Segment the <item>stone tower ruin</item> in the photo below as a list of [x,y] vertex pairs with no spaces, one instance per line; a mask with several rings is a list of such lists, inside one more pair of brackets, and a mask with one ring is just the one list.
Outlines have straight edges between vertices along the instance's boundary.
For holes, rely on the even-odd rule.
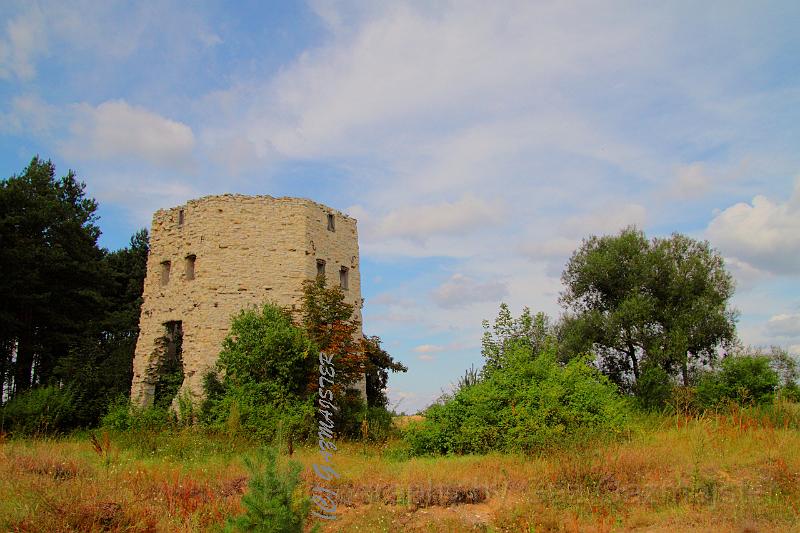
[[[179,389],[197,398],[202,396],[202,378],[215,364],[232,317],[242,309],[270,301],[292,309],[300,309],[303,281],[324,273],[329,286],[340,285],[344,290],[347,302],[355,306],[357,318],[361,319],[361,300],[358,244],[356,220],[342,213],[307,199],[224,194],[192,200],[181,206],[155,212],[153,219],[140,319],[140,331],[135,352],[131,398],[138,405],[151,405],[159,385],[160,373],[165,361],[174,360],[182,366],[184,379]],[[357,386],[365,398],[364,380]]]

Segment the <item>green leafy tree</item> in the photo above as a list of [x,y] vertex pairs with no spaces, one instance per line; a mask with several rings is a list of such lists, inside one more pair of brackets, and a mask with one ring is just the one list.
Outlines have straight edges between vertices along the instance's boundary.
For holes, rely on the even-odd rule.
[[569,261],[561,277],[565,287],[560,300],[569,312],[568,328],[578,329],[587,342],[591,343],[600,356],[600,362],[607,375],[620,385],[629,388],[639,379],[643,362],[659,366],[669,375],[680,374],[685,385],[691,381],[690,369],[714,362],[719,348],[735,341],[735,312],[727,306],[734,289],[733,279],[725,269],[722,257],[705,242],[697,241],[675,233],[670,238],[648,240],[640,230],[630,226],[615,236],[591,237],[585,240]]

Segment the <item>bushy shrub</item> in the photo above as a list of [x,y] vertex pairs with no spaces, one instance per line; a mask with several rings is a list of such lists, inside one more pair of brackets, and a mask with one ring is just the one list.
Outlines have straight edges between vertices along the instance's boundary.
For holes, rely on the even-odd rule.
[[274,399],[269,393],[270,384],[256,383],[237,385],[227,384],[222,395],[207,400],[204,405],[201,420],[207,425],[234,435],[242,433],[265,442],[270,442],[279,437],[298,440],[306,437],[313,430],[314,408],[313,398],[287,398],[283,401]]
[[526,346],[518,345],[507,350],[501,363],[484,379],[460,391],[427,409],[424,422],[409,426],[405,437],[414,454],[484,453],[492,450],[515,451],[530,451],[581,439],[600,433],[614,434],[623,429],[626,418],[626,404],[614,385],[583,357],[576,358],[562,366],[557,361],[556,349],[552,344],[536,355]]
[[15,396],[2,407],[2,426],[4,430],[16,435],[41,435],[57,433],[74,428],[76,424],[75,417],[76,408],[74,391],[69,387],[47,386],[39,386]]
[[125,397],[119,397],[110,404],[107,413],[101,420],[101,425],[106,428],[118,431],[157,431],[168,427],[174,419],[174,415],[167,408],[155,407],[142,407],[134,405]]
[[715,408],[732,401],[739,404],[759,404],[771,401],[776,390],[780,384],[778,374],[771,368],[769,357],[760,355],[738,355],[726,357],[722,362],[719,370],[708,372],[702,376],[697,385],[697,399],[704,408]]
[[206,424],[229,432],[244,431],[249,435],[264,441],[271,441],[283,433],[283,438],[290,440],[302,438],[313,430],[314,398],[308,394],[309,378],[317,364],[318,352],[304,331],[293,324],[290,314],[286,310],[271,304],[266,304],[259,310],[244,310],[233,319],[230,332],[224,342],[215,370],[204,378],[206,398],[199,418]]

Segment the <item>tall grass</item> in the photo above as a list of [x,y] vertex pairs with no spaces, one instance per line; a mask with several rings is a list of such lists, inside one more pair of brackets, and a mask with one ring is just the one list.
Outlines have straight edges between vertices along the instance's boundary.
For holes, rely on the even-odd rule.
[[[797,404],[776,403],[759,407],[735,408],[700,416],[637,414],[625,439],[591,441],[578,448],[561,447],[538,455],[500,454],[405,458],[399,440],[377,446],[342,442],[334,461],[341,476],[332,487],[339,492],[339,517],[335,522],[322,524],[324,531],[681,531],[798,531],[800,520],[800,436]],[[208,531],[223,525],[229,517],[243,513],[242,496],[247,491],[248,473],[239,457],[256,451],[256,444],[223,435],[210,435],[183,429],[152,434],[154,446],[139,444],[131,433],[83,434],[61,439],[22,440],[6,439],[0,446],[0,531]],[[320,456],[314,447],[298,447],[293,457],[304,465],[300,490],[308,491],[314,480],[309,467]],[[287,457],[279,457],[280,468],[285,468]]]

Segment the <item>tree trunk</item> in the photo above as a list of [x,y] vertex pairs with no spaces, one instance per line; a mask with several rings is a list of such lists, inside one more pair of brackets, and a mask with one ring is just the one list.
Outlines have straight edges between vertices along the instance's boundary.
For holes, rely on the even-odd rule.
[[29,389],[31,385],[31,376],[34,357],[34,346],[32,316],[30,310],[23,311],[23,321],[24,325],[18,340],[15,366],[14,371],[14,396]]
[[636,356],[635,347],[629,344],[628,347],[628,355],[631,361],[633,373],[636,381],[638,381],[639,377],[639,369],[638,360]]

